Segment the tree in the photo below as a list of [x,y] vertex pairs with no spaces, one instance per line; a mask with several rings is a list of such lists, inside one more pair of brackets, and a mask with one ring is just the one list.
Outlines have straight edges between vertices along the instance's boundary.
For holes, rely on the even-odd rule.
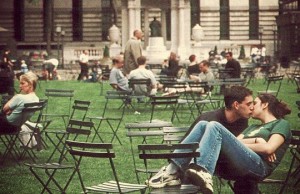
[[103,54],[104,58],[109,58],[110,53],[109,55],[109,49],[107,45],[106,44],[104,50]]
[[214,55],[217,55],[218,54],[218,50],[216,45],[214,48]]
[[240,50],[240,54],[238,58],[239,59],[244,59],[245,57],[245,50],[243,45],[242,45]]

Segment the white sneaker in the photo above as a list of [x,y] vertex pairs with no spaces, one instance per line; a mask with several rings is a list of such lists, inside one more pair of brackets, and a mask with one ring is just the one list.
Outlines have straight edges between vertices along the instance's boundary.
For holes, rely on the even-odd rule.
[[181,184],[181,180],[179,178],[178,173],[172,174],[168,174],[166,171],[166,166],[165,166],[161,168],[160,171],[148,180],[145,181],[145,185],[146,183],[149,187],[156,188],[162,188],[166,186],[174,186],[179,185]]
[[185,175],[189,178],[192,183],[193,184],[200,187],[200,191],[204,194],[213,194],[213,184],[212,175],[208,173],[205,169],[196,168],[190,167],[192,168],[187,169],[185,173]]

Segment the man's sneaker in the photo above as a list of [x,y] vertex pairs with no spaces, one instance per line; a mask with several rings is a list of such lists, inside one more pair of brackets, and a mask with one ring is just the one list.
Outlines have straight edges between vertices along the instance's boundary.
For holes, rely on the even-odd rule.
[[166,171],[166,166],[163,166],[158,173],[145,182],[149,187],[156,188],[162,188],[166,186],[173,186],[180,185],[181,183],[181,179],[180,181],[178,173],[172,174],[168,174]]
[[192,164],[188,167],[190,168],[186,170],[185,174],[193,184],[200,187],[200,191],[204,194],[213,194],[213,184],[212,175],[210,174],[204,169],[195,165],[196,164]]

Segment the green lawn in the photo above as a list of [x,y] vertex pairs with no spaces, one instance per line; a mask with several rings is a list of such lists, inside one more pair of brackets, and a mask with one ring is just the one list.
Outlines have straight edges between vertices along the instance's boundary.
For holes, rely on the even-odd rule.
[[[113,142],[115,151],[117,156],[115,160],[118,175],[120,180],[134,183],[136,182],[130,149],[129,139],[126,135],[125,123],[150,119],[150,107],[143,104],[136,104],[138,109],[141,114],[134,114],[134,110],[130,109],[126,110],[125,116],[118,133],[123,145],[119,145],[116,140]],[[40,193],[42,187],[33,176],[27,167],[15,164],[12,160],[7,160],[4,166],[0,166],[0,193],[7,194],[17,193],[26,194]],[[103,109],[105,100],[104,96],[100,96],[100,84],[96,83],[88,83],[73,81],[50,81],[48,82],[42,81],[37,90],[37,95],[41,98],[45,98],[44,94],[45,88],[75,89],[75,95],[74,99],[87,100],[91,101],[91,107],[88,113],[89,116],[101,116]],[[93,185],[100,182],[111,175],[109,168],[94,160],[88,159],[83,161],[82,172],[85,182],[87,186]],[[288,103],[292,110],[292,114],[285,118],[290,122],[293,129],[299,129],[299,125],[298,110],[295,104],[295,100],[300,100],[299,95],[296,91],[296,85],[288,82],[284,79],[279,98]],[[287,170],[289,163],[290,155],[287,154],[282,163],[272,176],[278,177],[282,177]],[[80,184],[76,175],[66,193],[81,193]],[[174,126],[189,126],[192,122],[187,115],[180,114],[180,121],[174,120]],[[256,92],[265,88],[261,79],[257,79],[250,83],[249,88],[253,90],[256,96]],[[260,188],[263,193],[276,193],[280,188],[276,185],[261,185]],[[54,109],[56,113],[67,110],[68,105],[64,101],[56,100],[56,105]],[[43,161],[46,159],[53,147],[38,153],[38,160]],[[110,109],[108,115],[115,116],[121,112],[118,108],[119,104],[115,104],[114,109]],[[155,118],[163,119],[167,119],[169,116],[168,112],[163,112],[155,115]],[[64,182],[68,177],[68,170],[59,175],[59,182]],[[286,193],[300,193],[300,188],[293,188],[290,186],[286,189]],[[56,119],[52,126],[58,129],[63,129],[63,123]],[[232,193],[226,184],[222,189],[221,193]],[[104,140],[109,141],[111,136],[110,134],[105,134]],[[107,126],[103,126],[100,130],[107,131],[111,131]],[[104,85],[104,91],[111,88],[106,82]],[[215,191],[217,191],[217,179],[214,181]],[[250,119],[250,123],[257,122]]]

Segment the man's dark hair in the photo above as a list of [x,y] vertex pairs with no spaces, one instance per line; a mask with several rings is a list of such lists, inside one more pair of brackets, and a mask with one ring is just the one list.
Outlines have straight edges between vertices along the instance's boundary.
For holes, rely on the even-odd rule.
[[202,64],[209,67],[210,65],[209,61],[205,60],[204,60],[200,62],[199,65]]
[[137,58],[137,61],[138,65],[144,65],[146,62],[146,57],[142,56],[141,56]]
[[233,53],[229,51],[230,52],[225,53],[228,54],[231,58],[233,55]]
[[114,58],[112,60],[113,65],[114,65],[119,62],[118,59]]
[[224,100],[225,106],[227,109],[231,109],[232,104],[236,101],[239,103],[241,103],[244,99],[245,101],[245,97],[252,95],[253,92],[249,89],[243,86],[233,86],[225,90],[224,96]]

